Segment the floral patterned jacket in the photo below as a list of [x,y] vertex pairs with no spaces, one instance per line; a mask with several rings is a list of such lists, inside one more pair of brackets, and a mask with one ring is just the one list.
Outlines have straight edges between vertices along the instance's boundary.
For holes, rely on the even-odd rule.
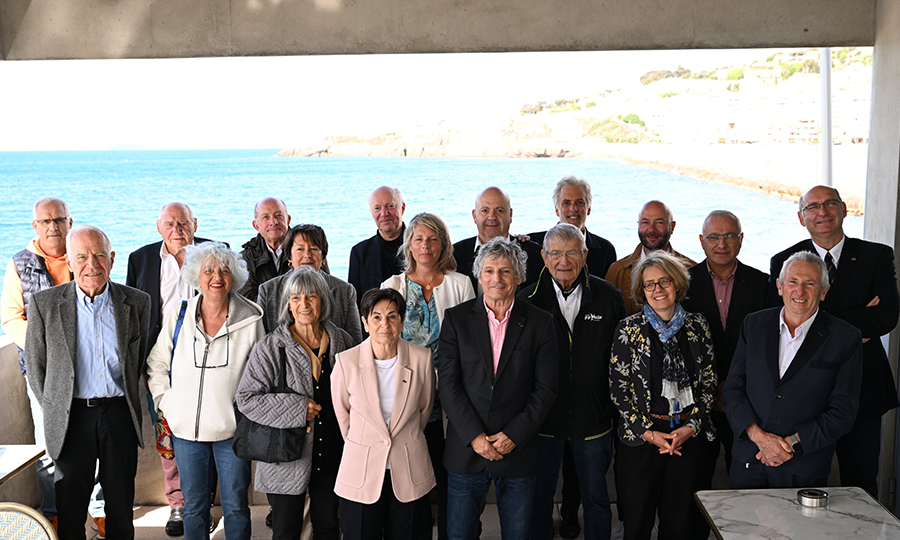
[[[618,434],[624,444],[637,447],[645,442],[640,436],[652,425],[650,414],[651,392],[650,384],[651,361],[661,362],[662,358],[651,358],[651,339],[658,339],[658,335],[641,311],[620,321],[615,332],[610,361],[610,392],[613,403],[620,412],[621,418],[618,427]],[[690,417],[685,424],[694,429],[694,437],[702,431],[709,441],[715,440],[715,428],[708,418],[716,396],[717,378],[714,368],[713,339],[707,322],[703,316],[697,313],[686,313],[683,331],[679,336],[687,336],[692,358],[685,358],[686,363],[693,360],[695,364],[692,388],[695,403],[689,411]]]

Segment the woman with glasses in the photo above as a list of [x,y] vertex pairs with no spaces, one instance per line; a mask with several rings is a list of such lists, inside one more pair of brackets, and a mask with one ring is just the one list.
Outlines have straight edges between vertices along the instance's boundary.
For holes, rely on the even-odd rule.
[[[324,231],[319,225],[303,224],[291,228],[284,238],[282,256],[287,258],[289,267],[294,269],[308,267],[320,272],[330,290],[333,302],[329,320],[349,334],[353,341],[350,346],[356,345],[362,341],[362,333],[361,322],[357,306],[357,297],[355,289],[348,283],[327,273],[328,242]],[[282,291],[287,280],[287,274],[271,279],[259,287],[258,302],[265,312],[264,323],[267,332],[271,332],[280,326],[279,315],[283,310],[282,299]]]
[[[457,266],[453,253],[453,248],[446,225],[437,215],[421,213],[412,218],[405,230],[401,251],[405,273],[390,277],[381,287],[397,290],[405,300],[405,317],[402,330],[402,338],[411,343],[427,348],[431,351],[433,367],[437,370],[437,355],[441,324],[445,310],[476,297],[469,278],[455,271]],[[447,473],[443,465],[445,438],[440,402],[435,398],[434,408],[425,430],[430,456],[435,470],[438,507],[437,511],[438,540],[447,540]]]
[[184,535],[187,540],[205,540],[209,539],[210,477],[213,461],[218,472],[226,535],[229,540],[249,540],[251,531],[248,491],[250,480],[250,462],[237,458],[231,447],[236,424],[233,409],[234,396],[251,351],[264,332],[261,307],[235,293],[249,279],[246,265],[238,255],[219,242],[207,242],[186,248],[186,258],[182,271],[187,281],[201,293],[167,315],[160,335],[148,358],[149,387],[158,411],[166,418],[173,435],[173,442],[184,500]]
[[[316,540],[338,540],[340,536],[338,520],[338,499],[334,489],[343,448],[343,440],[331,397],[332,379],[335,366],[335,355],[353,346],[352,338],[328,319],[334,307],[331,292],[323,274],[310,267],[301,267],[283,277],[278,314],[280,325],[262,339],[254,350],[237,391],[236,401],[239,408],[250,420],[277,428],[311,427],[312,431],[306,436],[300,459],[285,463],[256,463],[255,490],[267,493],[272,510],[272,540],[299,540],[303,526],[305,501],[308,493],[312,536]],[[285,383],[294,393],[274,392],[281,379],[281,363],[285,366]]]
[[636,263],[632,272],[632,298],[643,307],[639,312],[620,321],[617,327],[610,362],[610,397],[620,413],[616,443],[616,464],[619,504],[624,513],[624,538],[628,540],[649,540],[657,514],[659,519],[658,536],[659,540],[692,538],[692,528],[701,517],[692,497],[707,452],[706,447],[716,436],[708,415],[716,396],[717,381],[713,366],[714,359],[712,336],[703,315],[685,312],[680,303],[686,296],[690,276],[680,259],[661,251],[655,251]]

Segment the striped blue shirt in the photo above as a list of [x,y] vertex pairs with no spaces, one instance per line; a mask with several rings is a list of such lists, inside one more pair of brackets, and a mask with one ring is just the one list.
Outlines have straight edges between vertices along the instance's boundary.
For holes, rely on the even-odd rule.
[[77,302],[77,325],[74,397],[79,399],[117,397],[124,396],[122,373],[119,356],[115,317],[108,286],[92,300],[84,294],[80,287],[76,286]]

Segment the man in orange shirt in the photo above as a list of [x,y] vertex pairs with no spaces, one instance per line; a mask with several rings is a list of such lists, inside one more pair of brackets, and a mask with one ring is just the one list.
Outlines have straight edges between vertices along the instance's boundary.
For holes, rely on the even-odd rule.
[[[73,223],[67,204],[62,200],[52,197],[44,197],[34,204],[32,225],[37,235],[25,249],[13,255],[6,270],[0,302],[0,322],[3,330],[18,347],[20,370],[25,374],[24,352],[27,323],[26,315],[29,299],[35,293],[72,280],[72,275],[66,264],[66,236]],[[49,456],[44,456],[37,463],[38,484],[41,490],[41,512],[55,524],[56,512],[53,463]],[[36,444],[44,444],[43,417],[41,407],[26,384],[25,389],[28,395],[35,427],[34,434]]]

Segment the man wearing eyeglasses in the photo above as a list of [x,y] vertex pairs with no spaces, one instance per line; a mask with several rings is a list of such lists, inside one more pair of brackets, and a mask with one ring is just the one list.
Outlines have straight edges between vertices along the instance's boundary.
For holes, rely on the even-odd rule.
[[844,236],[842,225],[847,209],[837,190],[826,186],[815,186],[800,198],[798,215],[800,223],[809,231],[810,239],[798,243],[772,257],[769,289],[770,306],[775,292],[773,277],[778,275],[785,260],[797,251],[809,251],[821,257],[827,267],[831,286],[827,296],[821,303],[822,310],[851,324],[861,331],[863,344],[863,370],[858,412],[852,430],[838,441],[836,449],[842,486],[861,486],[874,496],[878,496],[877,478],[882,432],[882,415],[900,404],[891,369],[880,338],[894,329],[900,315],[900,303],[894,266],[894,252],[889,246]]
[[366,291],[373,288],[380,288],[382,282],[388,278],[403,271],[402,264],[397,252],[402,245],[405,228],[403,217],[406,206],[399,189],[385,186],[381,186],[372,192],[369,198],[369,209],[377,228],[375,235],[355,245],[351,251],[349,266],[348,281],[356,290],[358,304]]
[[643,207],[639,215],[638,224],[638,234],[640,242],[633,253],[617,261],[610,266],[605,278],[625,293],[625,303],[627,315],[632,315],[640,311],[640,306],[626,292],[631,290],[631,275],[634,264],[651,252],[657,250],[663,250],[682,259],[687,268],[697,263],[673,249],[670,243],[670,238],[675,228],[676,223],[670,209],[662,201],[649,201]]
[[258,234],[253,238],[242,245],[241,256],[246,263],[250,278],[238,293],[256,303],[259,286],[272,278],[285,274],[289,269],[289,254],[282,255],[282,242],[290,225],[291,219],[284,202],[276,198],[268,197],[259,201],[254,208],[254,219],[251,224]]
[[588,251],[585,238],[579,228],[567,223],[560,223],[548,230],[544,236],[542,255],[546,268],[535,285],[524,288],[516,297],[554,315],[559,356],[559,386],[555,403],[539,430],[539,469],[536,483],[531,524],[531,540],[548,540],[553,538],[553,502],[566,442],[571,444],[575,469],[584,505],[584,539],[609,539],[611,534],[611,513],[606,481],[606,475],[613,456],[613,422],[617,415],[609,396],[609,359],[616,326],[625,316],[624,296],[611,283],[589,274],[586,262]]
[[[723,408],[722,391],[737,344],[743,320],[748,314],[766,308],[766,299],[768,275],[739,261],[738,257],[742,246],[743,234],[739,217],[726,210],[714,210],[705,218],[699,240],[707,259],[689,268],[690,280],[688,296],[681,304],[687,312],[701,313],[709,323],[713,338],[719,384],[716,399],[711,412],[711,418],[718,432],[717,441],[707,447],[711,453],[704,461],[705,466],[697,488],[701,490],[709,490],[720,450],[719,440],[725,449],[726,470],[730,470],[734,437]],[[709,536],[708,525],[702,521],[697,523],[698,531],[697,538]]]
[[[195,237],[197,222],[189,205],[179,202],[171,202],[162,207],[156,226],[162,240],[140,248],[129,255],[126,284],[150,295],[150,329],[146,351],[148,356],[156,342],[162,327],[164,316],[181,305],[182,301],[192,298],[197,292],[182,275],[181,270],[185,260],[185,248],[196,243],[207,243],[208,239]],[[184,503],[176,461],[160,458],[164,476],[165,492],[170,509],[170,516],[164,531],[170,536],[183,536],[183,511]]]
[[[21,371],[24,377],[26,371],[24,356],[27,322],[26,314],[30,299],[35,293],[72,280],[72,275],[66,264],[66,236],[73,223],[67,204],[63,200],[53,197],[45,197],[34,203],[32,227],[37,235],[26,248],[13,255],[6,270],[0,302],[0,322],[4,331],[17,346]],[[41,511],[46,518],[56,525],[57,515],[53,475],[54,471],[52,459],[45,455],[37,463],[38,484],[41,492]],[[34,424],[35,444],[44,445],[43,415],[40,403],[26,386]]]

